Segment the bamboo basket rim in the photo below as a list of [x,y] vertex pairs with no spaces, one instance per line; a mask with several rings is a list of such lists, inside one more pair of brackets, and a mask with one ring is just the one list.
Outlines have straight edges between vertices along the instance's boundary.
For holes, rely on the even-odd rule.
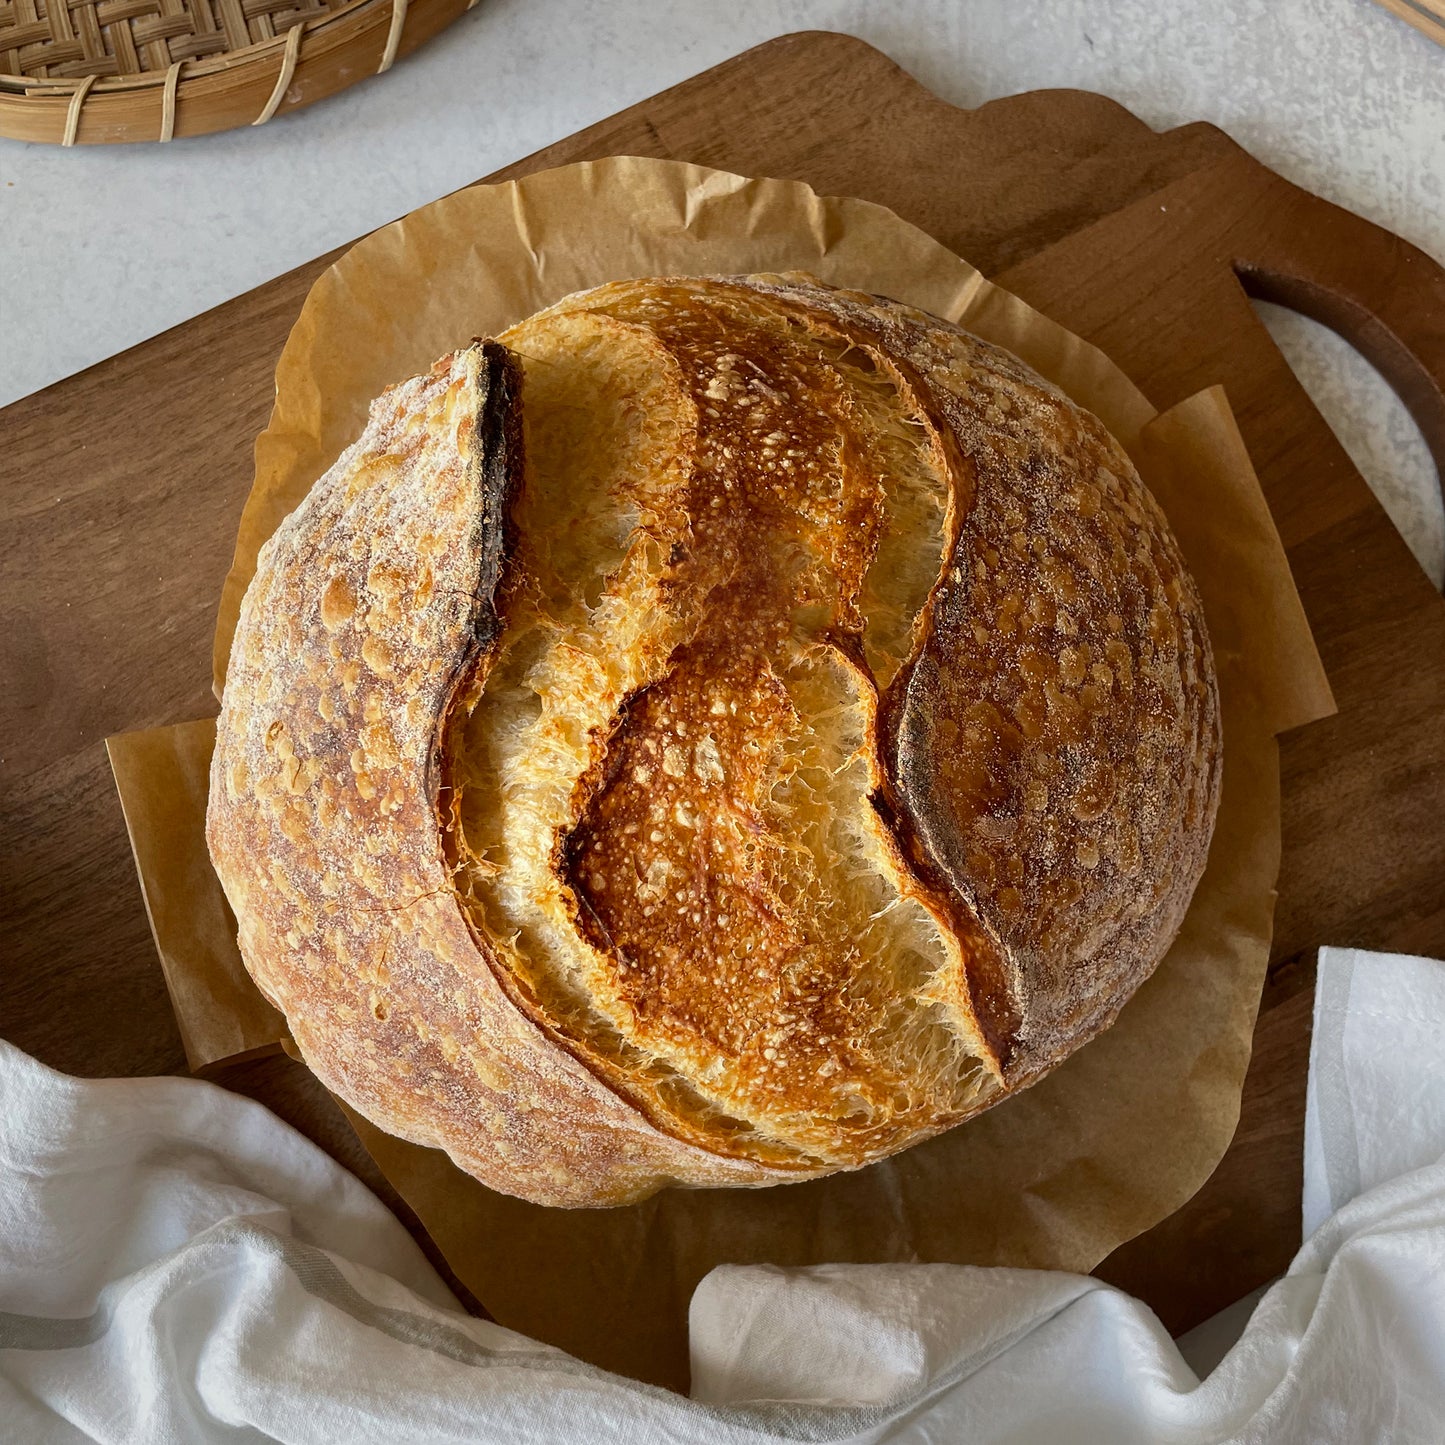
[[[314,34],[365,6],[394,8],[398,0],[348,0],[325,14],[291,27],[281,34],[211,56],[181,63],[185,79],[195,79],[242,65],[285,46],[293,30]],[[30,95],[69,94],[83,85],[86,78],[18,76],[0,73],[0,88]],[[144,89],[162,84],[169,69],[155,68],[127,75],[95,77],[92,93],[98,95],[118,91]]]
[[[154,67],[126,74],[67,77],[0,73],[0,137],[68,145],[133,140],[169,141],[178,134],[194,135],[267,122],[277,113],[297,109],[390,68],[394,61],[476,6],[479,0],[343,0],[324,13],[298,20],[279,33],[212,54],[178,59],[165,68]],[[217,122],[196,112],[206,105],[235,114]],[[177,116],[184,101],[189,112],[178,131]]]

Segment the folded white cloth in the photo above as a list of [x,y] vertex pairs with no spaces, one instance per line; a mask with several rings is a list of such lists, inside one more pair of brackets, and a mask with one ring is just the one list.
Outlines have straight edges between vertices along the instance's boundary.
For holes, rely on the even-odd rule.
[[1445,964],[1425,959],[1344,949],[1323,949],[1321,953],[1315,996],[1306,1120],[1303,1231],[1308,1238],[1334,1213],[1359,1195],[1397,1177],[1437,1162],[1445,1151]]
[[462,1312],[401,1227],[357,1181],[259,1106],[206,1084],[176,1079],[77,1082],[0,1044],[0,1438],[6,1441],[207,1442],[678,1442],[847,1441],[1152,1442],[1441,1440],[1445,1407],[1445,965],[1328,949],[1321,956],[1310,1086],[1305,1210],[1322,1221],[1285,1276],[1265,1294],[1239,1341],[1202,1384],[1147,1307],[1089,1278],[1056,1273],[921,1265],[717,1269],[699,1286],[692,1304],[693,1399],[630,1383]]

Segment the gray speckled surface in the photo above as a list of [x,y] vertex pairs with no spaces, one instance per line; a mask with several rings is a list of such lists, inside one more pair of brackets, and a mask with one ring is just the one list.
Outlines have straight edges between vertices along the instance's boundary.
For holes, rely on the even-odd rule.
[[[161,146],[60,149],[0,141],[0,405],[134,343],[758,41],[808,27],[851,31],[885,50],[939,94],[962,106],[1025,89],[1069,85],[1109,93],[1157,128],[1198,119],[1213,120],[1281,173],[1395,230],[1438,257],[1445,256],[1445,52],[1369,0],[775,0],[736,0],[731,6],[659,5],[651,0],[482,0],[470,14],[383,78],[268,126]],[[1433,468],[1412,423],[1358,356],[1311,324],[1286,315],[1270,319],[1278,340],[1438,581],[1445,564],[1445,517]]]
[[1411,547],[1412,552],[1438,588],[1445,580],[1445,511],[1433,464],[1421,433],[1387,382],[1341,338],[1312,320],[1266,302],[1255,305],[1295,373]]

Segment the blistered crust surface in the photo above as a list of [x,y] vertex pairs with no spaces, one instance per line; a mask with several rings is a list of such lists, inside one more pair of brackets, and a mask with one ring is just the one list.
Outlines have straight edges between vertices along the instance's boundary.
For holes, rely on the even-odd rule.
[[515,365],[491,345],[471,348],[380,398],[365,431],[265,546],[242,610],[218,730],[207,827],[211,853],[238,919],[243,957],[260,987],[282,1008],[306,1060],[328,1085],[383,1128],[415,1141],[445,1147],[462,1166],[501,1189],[558,1204],[615,1203],[681,1176],[713,1182],[758,1182],[757,1167],[703,1155],[662,1136],[516,1010],[499,987],[459,905],[440,843],[437,788],[439,726],[459,685],[470,679],[498,625],[492,598],[517,447]]
[[[952,1125],[1033,1079],[1104,1027],[1164,954],[1202,871],[1219,793],[1218,700],[1199,598],[1158,508],[1105,428],[1008,355],[922,312],[789,277],[625,282],[569,298],[491,343],[469,349],[381,398],[365,431],[267,545],[242,610],[219,727],[207,836],[240,924],[242,955],[322,1079],[383,1128],[442,1148],[491,1186],[548,1204],[617,1204],[669,1184],[768,1184],[860,1165]],[[520,496],[519,360],[536,405],[527,422],[538,459]]]
[[838,293],[830,303],[843,321],[879,338],[913,367],[938,402],[971,477],[971,498],[932,608],[927,644],[892,696],[889,769],[920,853],[1003,947],[1003,971],[976,980],[978,1006],[1002,1044],[1010,1083],[1027,1082],[1104,1027],[1158,962],[1177,931],[1204,866],[1218,800],[1222,753],[1217,689],[1201,600],[1165,519],[1123,450],[1097,419],[1074,405],[1007,353],[898,304]]
[[[988,1072],[933,992],[949,989],[939,975],[961,968],[872,807],[877,680],[862,660],[869,631],[870,579],[894,519],[899,474],[910,467],[936,494],[936,529],[916,539],[932,549],[919,606],[941,567],[946,490],[932,427],[864,355],[853,359],[744,285],[673,282],[603,288],[583,299],[589,313],[646,328],[671,359],[695,434],[686,487],[687,529],[671,538],[668,580],[688,638],[615,720],[589,777],[580,778],[575,821],[566,836],[567,878],[602,962],[589,981],[592,997],[628,1041],[684,1076],[717,1110],[830,1165],[855,1165],[936,1131],[978,1107]],[[899,941],[899,928],[911,912],[917,939]],[[840,823],[861,837],[829,836]]]

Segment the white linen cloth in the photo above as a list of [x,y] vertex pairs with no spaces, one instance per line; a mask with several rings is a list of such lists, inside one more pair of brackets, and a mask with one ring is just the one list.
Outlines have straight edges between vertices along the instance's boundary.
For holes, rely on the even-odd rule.
[[1286,1274],[1265,1293],[1238,1342],[1202,1384],[1146,1306],[1086,1276],[935,1265],[718,1268],[699,1285],[691,1305],[693,1399],[630,1383],[462,1312],[400,1225],[353,1177],[258,1105],[201,1082],[173,1079],[82,1082],[54,1073],[7,1045],[0,1046],[0,1439],[9,1442],[551,1442],[585,1445],[787,1441],[998,1442],[1441,1441],[1445,1424],[1445,964],[1327,949],[1321,955],[1310,1072],[1305,1205],[1310,1237]]

